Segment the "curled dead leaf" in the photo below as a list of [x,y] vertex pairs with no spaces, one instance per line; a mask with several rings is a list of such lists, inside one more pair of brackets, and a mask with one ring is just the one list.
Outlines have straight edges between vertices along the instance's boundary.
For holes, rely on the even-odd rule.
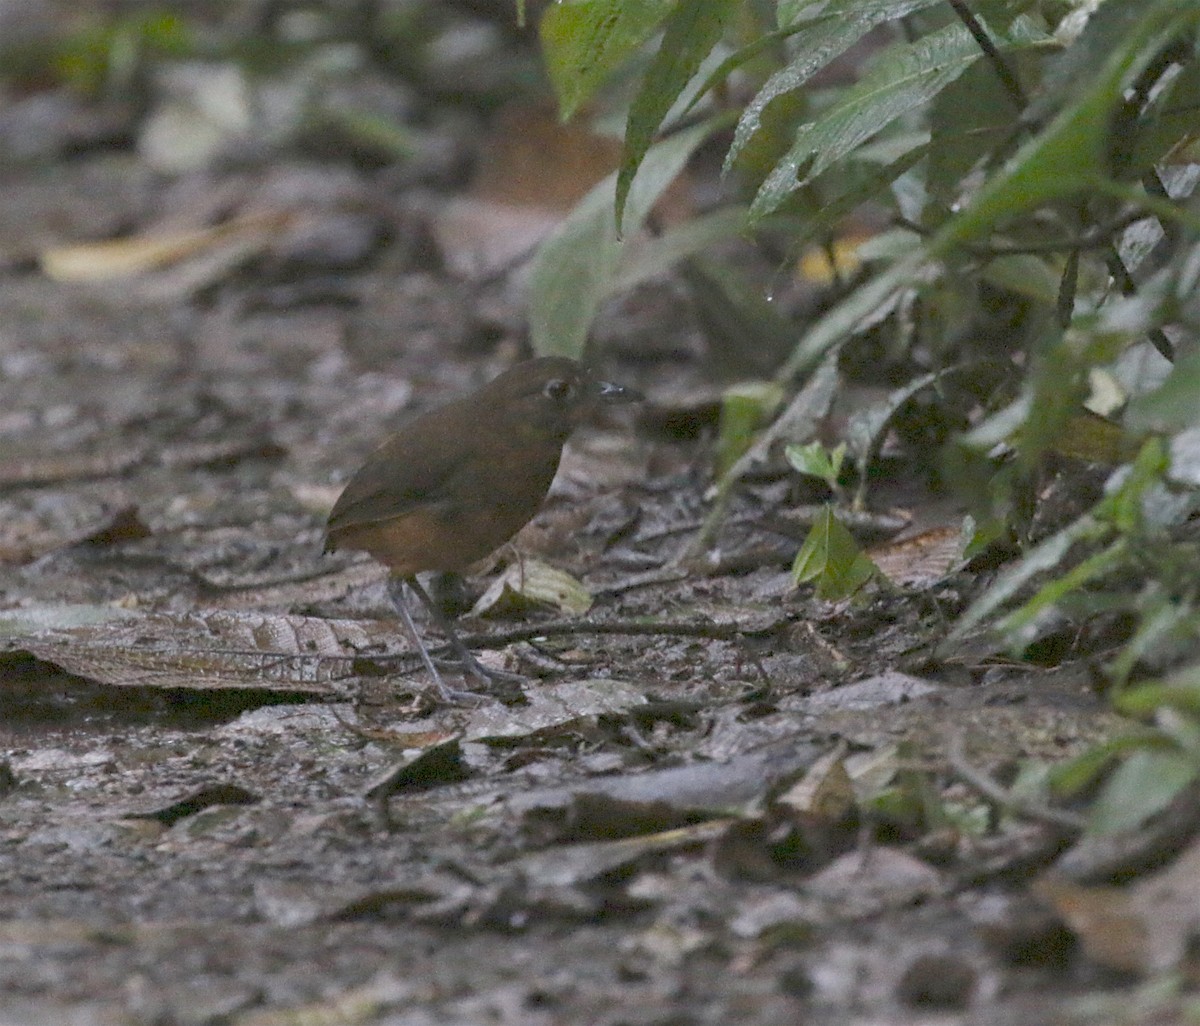
[[570,615],[582,615],[589,610],[593,602],[592,594],[573,576],[538,560],[521,559],[509,566],[488,588],[475,604],[470,613],[475,616],[498,615],[532,605],[550,606]]

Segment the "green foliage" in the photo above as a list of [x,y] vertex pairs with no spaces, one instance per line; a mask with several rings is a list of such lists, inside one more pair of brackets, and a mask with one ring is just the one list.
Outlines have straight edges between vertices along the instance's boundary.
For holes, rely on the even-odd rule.
[[717,440],[715,476],[721,478],[749,448],[760,428],[769,421],[782,399],[782,388],[774,382],[747,382],[726,389],[722,401]]
[[790,445],[785,448],[785,456],[794,469],[801,473],[821,479],[835,492],[840,488],[838,480],[847,450],[846,444],[842,443],[830,450],[817,440],[805,445]]
[[1200,769],[1195,752],[1190,756],[1183,753],[1142,748],[1131,753],[1115,770],[1093,804],[1089,821],[1089,833],[1100,835],[1118,833],[1136,829],[1153,815],[1162,811],[1190,784],[1194,782]]
[[[964,27],[952,25],[910,44],[897,45],[881,56],[870,72],[817,118],[798,127],[792,147],[769,174],[757,193],[751,208],[752,216],[758,219],[778,209],[787,197],[853,152],[859,146],[913,110],[927,105],[982,57],[977,44]],[[1041,38],[1031,33],[1028,38],[1005,41],[1007,48],[1034,43]]]
[[566,0],[550,6],[541,22],[540,33],[548,71],[564,118],[570,118],[587,102],[619,66],[639,51],[675,6],[674,0]]
[[826,507],[814,525],[794,561],[792,573],[797,584],[816,583],[816,595],[823,600],[838,600],[850,597],[878,572],[878,568],[860,548],[846,527],[836,518],[831,507]]
[[48,52],[34,54],[4,53],[5,75],[20,75],[23,70],[32,75],[47,71],[82,93],[96,95],[106,92],[120,94],[147,62],[166,57],[181,57],[194,52],[196,45],[193,33],[183,17],[167,9],[166,5],[147,5],[147,9],[100,20],[88,21],[51,43]]
[[[1121,708],[1153,723],[1070,764],[1061,775],[1099,787],[1092,829],[1126,829],[1194,782],[1200,762],[1200,701],[1189,670],[1139,689],[1132,681],[1200,655],[1200,548],[1192,525],[1200,500],[1200,225],[1189,197],[1200,178],[1200,6],[1192,0],[1143,0],[1086,6],[1041,0],[972,2],[974,25],[939,0],[779,0],[774,4],[689,5],[680,1],[642,12],[617,49],[593,50],[578,72],[590,92],[638,56],[618,192],[635,186],[649,142],[674,111],[744,97],[724,159],[727,182],[740,187],[749,217],[729,219],[738,231],[765,227],[799,247],[836,238],[845,217],[867,205],[890,214],[898,226],[861,247],[862,270],[834,292],[779,366],[777,380],[788,384],[837,358],[850,367],[867,339],[891,369],[889,397],[852,417],[844,440],[860,480],[859,504],[884,439],[918,402],[956,426],[940,441],[938,471],[973,507],[977,555],[999,540],[1022,549],[958,621],[943,651],[982,631],[1017,655],[1059,630],[1085,637],[1089,623],[1120,624],[1123,635],[1104,665]],[[808,537],[794,571],[829,596],[851,594],[871,573],[870,564],[830,512]],[[1055,516],[1038,505],[1052,467],[1068,481],[1085,466],[1104,494]],[[788,449],[793,465],[836,486],[842,458],[819,445]],[[578,97],[559,86],[564,114],[578,108]],[[746,460],[739,460],[721,482],[724,497]],[[663,264],[692,249],[658,247]],[[771,23],[753,20],[773,5]],[[851,57],[864,39],[868,57]]]
[[726,162],[727,169],[734,163],[753,135],[760,131],[763,115],[767,107],[781,96],[799,89],[817,72],[841,55],[878,25],[902,18],[920,9],[933,6],[941,0],[835,0],[827,5],[780,5],[779,16],[780,26],[797,26],[812,7],[817,9],[816,16],[802,23],[803,33],[787,65],[772,75],[749,104],[740,119]]
[[621,225],[631,184],[657,131],[671,107],[698,70],[701,64],[722,37],[738,6],[738,0],[708,0],[704,3],[679,4],[667,19],[662,42],[646,72],[642,86],[630,108],[625,135],[624,153],[617,181],[615,208],[617,225]]
[[[540,247],[531,272],[530,325],[533,348],[540,354],[579,356],[583,350],[589,326],[602,299],[610,294],[616,280],[629,281],[628,275],[619,279],[622,251],[612,216],[616,175],[610,175],[590,192],[554,236]],[[645,162],[645,168],[629,198],[627,222],[639,227],[655,202],[714,126],[705,123],[675,135],[651,149]],[[691,238],[694,244],[704,244],[706,235]]]

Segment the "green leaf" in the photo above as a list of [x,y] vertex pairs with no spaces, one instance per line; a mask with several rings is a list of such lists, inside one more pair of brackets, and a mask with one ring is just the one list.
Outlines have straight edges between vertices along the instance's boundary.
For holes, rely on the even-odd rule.
[[896,46],[879,57],[869,72],[816,120],[800,126],[791,149],[768,175],[751,205],[752,218],[760,217],[774,210],[794,191],[836,163],[862,143],[905,114],[929,102],[983,56],[976,41],[964,27],[956,23],[907,45]]
[[1108,494],[1094,508],[1096,517],[1109,523],[1121,532],[1129,533],[1137,529],[1144,519],[1144,497],[1150,488],[1160,483],[1169,466],[1169,461],[1163,441],[1159,438],[1149,438],[1142,446],[1120,486]]
[[547,9],[540,26],[541,41],[549,75],[559,103],[560,114],[565,120],[574,115],[610,74],[636,52],[655,32],[676,4],[676,0],[561,0]]
[[1032,104],[1029,115],[1041,122],[1058,106],[1062,105],[1064,97],[1080,97],[1107,75],[1106,64],[1113,56],[1128,52],[1131,40],[1139,34],[1147,18],[1157,19],[1172,8],[1179,9],[1188,4],[1191,0],[1166,0],[1138,0],[1131,2],[1110,4],[1101,2],[1089,15],[1082,29],[1066,48],[1047,64],[1042,91]]
[[[611,291],[622,249],[611,214],[616,174],[599,183],[580,203],[557,232],[540,246],[532,264],[530,287],[530,327],[533,350],[542,355],[554,354],[577,357],[582,353],[590,326],[600,302]],[[682,169],[690,155],[716,125],[715,121],[682,131],[651,148],[628,200],[626,222],[640,227],[659,196]]]
[[[772,75],[745,109],[738,123],[733,141],[725,161],[726,172],[732,167],[752,136],[759,130],[766,107],[780,96],[798,89],[816,72],[848,49],[872,29],[884,22],[901,18],[914,11],[934,5],[942,0],[832,0],[798,39],[797,46],[787,67]],[[790,27],[803,12],[798,4],[792,3],[794,10],[787,14],[780,8],[780,28]]]
[[[1190,650],[1196,637],[1200,635],[1200,615],[1190,601],[1183,600],[1163,587],[1150,587],[1137,599],[1139,621],[1132,637],[1126,642],[1106,668],[1107,676],[1117,690],[1116,706],[1124,711],[1123,701],[1131,700],[1143,690],[1142,685],[1132,691],[1123,691],[1138,664],[1161,664],[1179,652]],[[1200,713],[1200,673],[1193,667],[1183,685],[1196,712]],[[1172,699],[1171,688],[1179,681],[1176,673],[1158,686],[1166,686],[1162,699],[1164,703]],[[1159,701],[1154,701],[1150,709],[1157,708]],[[1156,687],[1150,683],[1144,687]]]
[[820,441],[814,441],[804,445],[788,445],[783,452],[789,462],[799,473],[819,478],[832,487],[836,485],[847,449],[845,442],[828,451]]
[[767,460],[773,447],[780,441],[791,441],[797,443],[813,438],[817,433],[823,419],[827,416],[840,382],[836,359],[831,356],[816,366],[797,394],[793,397],[773,423],[754,443],[745,455],[735,463],[719,483],[719,493],[727,493],[738,480],[754,466]]
[[1020,113],[997,86],[996,72],[989,61],[983,61],[969,68],[936,97],[930,112],[931,142],[929,163],[926,183],[929,193],[948,207],[957,202],[962,193],[964,180],[982,158],[990,156],[1012,130]]
[[707,0],[703,3],[681,3],[667,19],[662,42],[646,73],[640,88],[631,106],[627,123],[622,161],[617,178],[615,216],[618,227],[622,224],[626,201],[631,184],[656,132],[669,110],[721,37],[739,5],[738,0]]
[[1160,707],[1168,706],[1193,715],[1200,714],[1200,665],[1189,665],[1170,674],[1166,679],[1132,688],[1120,694],[1114,702],[1118,711],[1131,716],[1142,716],[1154,714]]
[[992,259],[985,264],[979,273],[983,279],[1008,291],[1034,300],[1051,309],[1057,301],[1061,283],[1061,271],[1056,271],[1045,259],[1029,254],[1013,254]]
[[1182,68],[1154,99],[1154,104],[1146,113],[1143,124],[1139,124],[1124,170],[1131,175],[1140,174],[1161,160],[1182,141],[1200,136],[1200,62],[1194,59]]
[[732,72],[778,44],[803,30],[806,26],[800,25],[780,29],[760,35],[722,60],[720,64],[710,72],[697,88],[685,111],[690,110],[698,100],[718,84],[726,80]]
[[783,29],[793,26],[803,17],[809,8],[817,7],[819,15],[823,0],[778,0],[776,17],[778,26]]
[[1037,545],[1016,562],[1005,569],[994,582],[965,612],[943,643],[943,647],[959,640],[1013,597],[1039,574],[1056,568],[1063,562],[1077,543],[1098,541],[1111,529],[1091,515],[1085,515]]
[[944,651],[1013,598],[1040,574],[1055,569],[1065,561],[1077,543],[1098,544],[1109,540],[1115,532],[1122,535],[1073,569],[1046,584],[1022,609],[1011,615],[1002,628],[1013,632],[1025,629],[1040,614],[1071,591],[1119,565],[1128,553],[1129,542],[1127,537],[1140,523],[1147,490],[1159,482],[1166,468],[1166,455],[1160,439],[1148,439],[1118,487],[1098,502],[1091,511],[1040,543],[1003,571],[989,588],[967,609],[939,649]]
[[1059,795],[1069,797],[1076,795],[1092,785],[1115,759],[1124,754],[1161,743],[1148,732],[1129,734],[1092,745],[1079,754],[1052,767],[1049,772],[1049,785]]
[[1008,637],[1013,648],[1023,648],[1033,640],[1032,634],[1036,621],[1074,591],[1117,568],[1126,560],[1129,550],[1126,540],[1122,538],[1084,560],[1065,573],[1052,579],[1040,588],[1034,596],[1003,619],[998,626],[999,631]]
[[1074,349],[1064,340],[1062,327],[1053,321],[1040,325],[1031,345],[1039,353],[1025,379],[1024,386],[1033,389],[1027,417],[1013,440],[1020,456],[1027,466],[1033,466],[1064,434],[1071,417],[1077,413],[1086,397],[1086,385],[1082,363]]
[[758,430],[768,422],[783,399],[782,387],[773,382],[751,381],[728,387],[723,394],[719,422],[714,476],[719,479],[748,450]]
[[1180,355],[1166,379],[1157,389],[1135,397],[1130,403],[1125,422],[1129,430],[1135,432],[1147,431],[1172,432],[1188,428],[1196,424],[1200,417],[1200,351],[1193,350]]
[[792,570],[796,584],[815,582],[817,597],[824,600],[838,600],[851,596],[879,570],[860,548],[848,530],[836,519],[831,508],[827,506],[817,520],[796,557]]
[[1005,30],[1021,14],[1040,2],[1040,0],[972,0],[971,9],[977,17],[982,19],[994,29]]
[[637,244],[626,247],[616,276],[611,283],[611,293],[618,294],[667,271],[677,262],[743,233],[746,225],[746,208],[739,206],[721,208],[672,226],[663,235],[638,240]]
[[[854,159],[826,172],[811,184],[816,200],[803,211],[803,221],[796,225],[792,241],[795,248],[799,249],[815,240],[826,238],[850,215],[871,200],[887,201],[884,195],[897,179],[909,171],[929,153],[928,144],[918,143],[886,165],[880,166],[859,159],[861,152]],[[907,252],[914,248],[911,242],[915,237],[910,234],[910,244],[905,247]]]
[[1190,784],[1196,780],[1200,767],[1191,759],[1177,751],[1144,749],[1134,752],[1113,772],[1092,807],[1087,829],[1090,835],[1107,835],[1135,829],[1153,815],[1163,810]]
[[1109,165],[1108,148],[1111,117],[1114,107],[1123,101],[1122,90],[1127,81],[1149,62],[1165,40],[1180,32],[1188,22],[1200,21],[1200,10],[1192,0],[1161,0],[1126,7],[1141,14],[1118,38],[1118,43],[1097,73],[1084,76],[1089,88],[1018,151],[1002,172],[992,177],[972,202],[946,225],[930,245],[931,254],[943,255],[956,243],[982,238],[999,222],[1057,198],[1072,195],[1093,187],[1099,175]]

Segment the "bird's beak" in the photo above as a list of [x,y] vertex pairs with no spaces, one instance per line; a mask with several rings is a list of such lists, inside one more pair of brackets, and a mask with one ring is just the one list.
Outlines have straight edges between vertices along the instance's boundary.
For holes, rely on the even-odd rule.
[[594,384],[594,396],[601,402],[631,402],[644,400],[644,395],[635,389],[606,381],[599,381]]

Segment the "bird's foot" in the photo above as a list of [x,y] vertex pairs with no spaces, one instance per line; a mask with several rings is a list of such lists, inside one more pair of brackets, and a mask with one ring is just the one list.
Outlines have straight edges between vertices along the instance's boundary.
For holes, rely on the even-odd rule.
[[490,701],[489,697],[473,690],[452,688],[439,678],[438,687],[438,696],[444,704],[461,706],[480,707],[486,704]]
[[499,683],[504,684],[526,684],[529,678],[521,674],[487,666],[482,663],[469,652],[467,659],[460,659],[465,675],[483,684]]

